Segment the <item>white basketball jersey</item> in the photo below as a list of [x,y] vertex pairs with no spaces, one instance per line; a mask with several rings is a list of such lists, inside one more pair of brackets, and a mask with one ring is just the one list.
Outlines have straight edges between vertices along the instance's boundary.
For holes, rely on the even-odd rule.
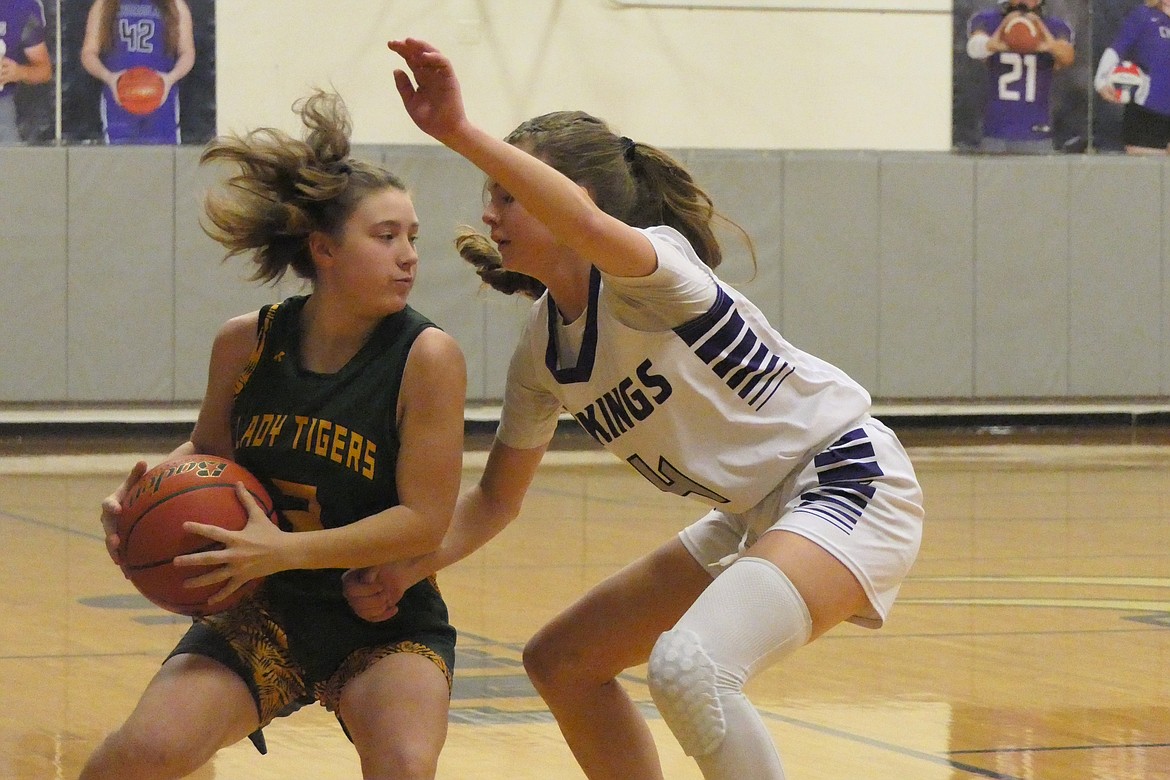
[[[735,289],[718,281],[693,253],[680,234],[667,227],[646,230],[659,254],[659,263],[671,262],[710,278],[718,287],[714,303],[706,313],[674,329],[647,331],[625,326],[613,312],[623,304],[606,294],[600,273],[594,270],[583,335],[576,361],[571,366],[558,359],[556,332],[558,316],[547,295],[537,303],[512,365],[499,438],[507,445],[529,447],[546,442],[562,406],[597,442],[631,465],[656,487],[734,513],[753,507],[790,474],[800,470],[811,457],[868,414],[871,401],[867,392],[837,367],[793,347],[771,327],[761,312]],[[690,257],[667,258],[669,251]],[[632,290],[621,292],[628,304]]]

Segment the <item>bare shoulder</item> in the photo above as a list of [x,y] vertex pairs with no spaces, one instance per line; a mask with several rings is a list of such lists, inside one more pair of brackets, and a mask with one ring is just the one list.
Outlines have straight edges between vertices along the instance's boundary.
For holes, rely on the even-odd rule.
[[420,333],[411,347],[409,360],[421,362],[431,366],[437,363],[456,363],[458,367],[462,368],[464,364],[464,358],[461,348],[458,343],[451,335],[436,327],[428,327]]
[[249,313],[231,318],[221,325],[215,337],[213,348],[213,354],[218,358],[231,363],[239,363],[247,360],[256,345],[258,337],[257,329],[259,318],[259,311],[254,311]]
[[[466,364],[464,355],[457,341],[449,334],[433,326],[419,334],[412,345],[407,360],[403,380],[408,393],[413,389],[431,395],[433,400],[439,397],[456,396],[462,399],[466,389]],[[441,386],[447,388],[452,393],[435,393],[434,389]]]
[[398,401],[398,412],[400,423],[416,433],[424,430],[427,437],[451,436],[452,445],[461,450],[467,379],[465,360],[462,351],[453,337],[437,328],[428,328],[417,336],[410,349],[404,370]]

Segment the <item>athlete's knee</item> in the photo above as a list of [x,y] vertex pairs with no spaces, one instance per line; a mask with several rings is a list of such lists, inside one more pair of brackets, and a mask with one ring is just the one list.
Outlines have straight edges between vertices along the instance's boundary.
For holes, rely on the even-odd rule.
[[810,637],[811,623],[807,609],[797,589],[774,564],[756,557],[744,557],[716,579],[673,629],[660,636],[652,652],[647,672],[650,692],[663,717],[690,756],[706,756],[719,748],[726,732],[726,708],[741,705],[743,686],[752,675],[803,645]]
[[162,728],[142,730],[130,728],[126,725],[109,735],[91,757],[81,775],[81,780],[100,780],[104,778],[115,778],[119,780],[180,778],[192,773],[205,763],[211,757],[198,755],[169,732]]
[[398,741],[393,745],[380,748],[375,755],[360,754],[363,780],[433,780],[437,774],[438,756],[437,752],[427,746],[419,744],[415,745],[402,741]]
[[554,631],[546,627],[533,636],[525,645],[522,655],[525,671],[534,685],[542,694],[547,691],[573,688],[586,683],[586,670],[590,665],[584,660],[580,649],[565,641]]
[[[705,756],[718,749],[726,733],[726,725],[720,696],[727,691],[727,678],[704,647],[698,634],[691,630],[675,628],[662,634],[655,645],[648,663],[648,683],[651,697],[688,756]],[[738,690],[743,683],[732,681],[731,688]]]

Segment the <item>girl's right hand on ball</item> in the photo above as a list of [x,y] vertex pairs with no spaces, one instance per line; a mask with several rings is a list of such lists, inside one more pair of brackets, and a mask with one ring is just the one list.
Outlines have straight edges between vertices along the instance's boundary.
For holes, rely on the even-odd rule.
[[122,511],[123,504],[132,486],[140,479],[147,469],[147,464],[143,461],[138,461],[120,486],[111,494],[104,499],[101,504],[101,520],[104,532],[107,551],[114,563],[121,565],[120,557],[118,551],[121,542],[117,532],[118,518]]

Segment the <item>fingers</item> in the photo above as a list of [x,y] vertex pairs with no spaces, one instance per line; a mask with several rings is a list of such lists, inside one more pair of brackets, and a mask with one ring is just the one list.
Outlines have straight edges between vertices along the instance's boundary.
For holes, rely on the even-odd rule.
[[344,593],[347,599],[352,601],[361,600],[379,599],[383,600],[385,599],[383,587],[376,583],[367,583],[359,581],[346,581],[343,586]]
[[398,608],[395,604],[380,611],[363,614],[355,611],[357,615],[368,622],[382,622],[391,618],[398,613]]
[[[235,592],[239,587],[239,585],[230,582],[225,587],[206,599],[208,604],[214,604],[223,600]],[[194,587],[186,583],[185,583],[185,587]]]
[[446,57],[434,47],[418,39],[408,38],[401,41],[388,41],[387,45],[391,50],[400,55],[417,78],[425,71],[432,71],[449,67],[449,63]]
[[[232,532],[218,526],[192,521],[187,521],[183,523],[183,530],[189,533],[199,535],[220,543],[225,544],[231,539],[233,534],[238,532]],[[193,557],[197,555],[204,555],[207,553],[194,553],[188,555],[180,556],[174,560]],[[204,563],[207,561],[201,561],[198,563]],[[187,565],[198,565],[196,564],[184,564]]]
[[394,73],[395,86],[400,96],[404,103],[408,103],[415,93],[415,88],[409,76],[403,70],[395,70]]
[[147,469],[147,462],[139,460],[134,465],[126,478],[121,485],[120,492],[125,493],[140,479]]
[[382,622],[391,618],[399,611],[396,604],[387,604],[381,600],[356,600],[350,599],[349,603],[355,615],[368,622]]
[[101,513],[100,518],[105,537],[107,551],[111,558],[116,564],[121,565],[119,550],[121,541],[117,531],[118,519],[127,496],[132,488],[141,478],[148,468],[146,462],[141,460],[136,462],[127,476],[116,490],[101,502]]
[[[231,583],[233,578],[228,566],[218,566],[198,575],[188,578],[184,580],[184,587],[189,588],[196,588],[203,587],[220,583]],[[174,563],[177,567],[181,558],[191,556],[179,556],[174,559]],[[233,590],[243,583],[238,583],[232,587]]]
[[143,476],[147,469],[147,462],[139,460],[132,468],[127,476],[115,491],[104,499],[102,503],[103,513],[115,515],[120,514],[122,504],[131,490]]
[[236,481],[235,486],[235,490],[238,499],[249,515],[256,513],[264,515],[263,509],[249,490],[244,486],[243,482]]
[[107,538],[116,535],[117,531],[117,519],[121,512],[121,505],[115,497],[111,496],[102,501],[101,508],[101,516],[100,518],[103,530]]
[[404,59],[409,60],[422,56],[428,53],[437,53],[437,49],[421,39],[413,38],[407,38],[399,40],[391,40],[387,42],[387,46],[393,51],[398,54]]
[[120,552],[120,537],[116,534],[107,534],[105,541],[107,551],[112,561],[120,567],[122,563]]
[[247,521],[249,524],[255,522],[276,522],[269,515],[266,510],[259,502],[255,495],[251,493],[245,485],[241,482],[237,482],[235,488],[237,497],[247,514]]
[[346,599],[355,615],[368,622],[380,622],[388,619],[398,612],[397,601],[400,593],[391,601],[390,594],[383,587],[378,578],[379,566],[348,570],[343,576],[343,591]]

